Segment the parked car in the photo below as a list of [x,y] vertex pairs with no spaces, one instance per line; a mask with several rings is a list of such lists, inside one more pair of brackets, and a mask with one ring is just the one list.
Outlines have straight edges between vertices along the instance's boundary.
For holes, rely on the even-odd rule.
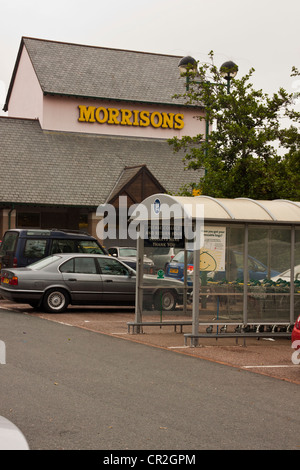
[[[184,250],[181,250],[172,260],[167,266],[166,271],[166,276],[183,280],[184,272]],[[248,265],[249,279],[254,280],[260,280],[268,277],[268,267],[253,257],[248,255]],[[233,257],[233,262],[235,267],[232,271],[235,269],[235,278],[238,279],[243,280],[244,276],[243,271],[243,254],[240,252],[232,251]],[[187,255],[187,272],[188,276],[191,276],[193,272],[193,251],[188,250]],[[222,280],[224,279],[226,275],[225,271],[218,271],[214,272],[209,272],[208,276],[215,281]],[[279,272],[271,270],[270,276],[276,276]]]
[[[1,278],[0,295],[6,299],[16,302],[27,303],[32,306],[44,309],[48,312],[59,313],[65,311],[68,305],[102,305],[135,304],[136,272],[131,268],[120,261],[110,256],[89,254],[56,254],[41,260],[25,268],[6,268],[1,270]],[[143,301],[149,308],[154,304],[155,309],[171,310],[175,309],[176,303],[182,302],[183,297],[182,282],[169,279],[160,279],[152,275],[143,275],[143,282],[148,288],[144,290]]]
[[300,349],[300,316],[299,316],[296,321],[294,327],[292,331],[291,342],[292,340],[292,347],[297,350]]
[[153,260],[155,267],[156,270],[160,270],[160,269],[165,271],[168,264],[181,249],[179,248],[159,247],[157,247],[149,249],[147,256]]
[[54,230],[16,229],[11,229],[5,232],[0,249],[0,268],[11,267],[24,267],[52,254],[59,253],[90,253],[107,254],[107,252],[93,236],[80,232],[65,231],[53,229]]
[[17,426],[7,419],[0,415],[0,450],[29,450],[29,446],[24,436]]
[[[136,270],[137,253],[137,249],[133,247],[118,247],[114,246],[109,248],[107,250],[110,255],[117,258],[135,270]],[[145,255],[144,256],[143,265],[145,273],[150,274],[154,274],[154,262]]]
[[[279,273],[275,276],[272,277],[273,282],[274,281],[278,281],[280,279],[284,280],[285,281],[290,282],[291,276],[291,270],[289,269],[281,273]],[[300,280],[300,265],[298,265],[294,267],[294,279],[296,280]]]

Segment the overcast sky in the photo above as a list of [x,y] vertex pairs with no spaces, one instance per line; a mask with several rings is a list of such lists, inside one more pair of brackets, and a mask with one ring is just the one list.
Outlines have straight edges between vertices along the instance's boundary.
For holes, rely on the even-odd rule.
[[282,86],[289,92],[300,91],[300,79],[290,78],[291,69],[293,65],[300,69],[300,36],[299,32],[300,0],[123,0],[108,1],[104,0],[35,0],[1,0],[0,55],[0,105],[2,110],[22,36],[82,44],[184,56],[191,55],[197,60],[206,61],[210,50],[215,52],[215,64],[219,66],[226,60],[233,60],[239,67],[239,76],[245,75],[252,66],[255,70],[252,81],[256,88],[261,88],[270,94]]

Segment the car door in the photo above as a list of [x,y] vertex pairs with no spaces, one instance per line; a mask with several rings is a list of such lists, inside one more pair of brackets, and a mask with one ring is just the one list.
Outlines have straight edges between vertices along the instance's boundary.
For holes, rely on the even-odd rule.
[[112,258],[98,258],[98,262],[100,267],[102,280],[102,287],[103,301],[107,303],[109,302],[116,303],[134,303],[135,299],[135,293],[136,277],[133,271],[117,260],[111,257]]
[[85,302],[89,303],[100,304],[102,300],[102,280],[97,263],[94,257],[76,257],[76,256],[70,259],[60,266],[60,270],[63,278],[72,295],[74,301],[81,303]]

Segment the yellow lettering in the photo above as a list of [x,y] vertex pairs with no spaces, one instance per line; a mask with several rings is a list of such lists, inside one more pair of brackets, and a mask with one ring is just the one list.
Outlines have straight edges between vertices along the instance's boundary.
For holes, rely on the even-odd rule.
[[91,106],[87,107],[82,105],[78,105],[80,113],[78,121],[83,122],[95,122],[95,120],[94,113],[96,108]]
[[163,118],[163,122],[162,127],[165,128],[170,128],[172,129],[174,125],[174,113],[170,113],[168,114],[164,112],[162,114]]
[[[108,118],[108,113],[107,109],[103,107],[100,107],[96,109],[95,115],[97,122],[101,123],[101,124],[106,122]],[[100,113],[103,113],[103,117],[100,117]]]
[[182,114],[176,114],[174,118],[175,118],[175,129],[182,129],[184,127],[184,123],[183,118],[184,120],[184,115]]
[[133,110],[134,118],[133,124],[134,126],[138,126],[140,125],[139,122],[139,111],[137,110]]
[[184,126],[184,114],[178,114],[154,111],[153,113],[146,111],[123,109],[109,108],[79,105],[79,116],[78,121],[83,122],[97,122],[101,124],[106,123],[115,125],[147,127],[151,124],[155,128],[169,128],[182,129]]
[[108,108],[109,118],[107,122],[109,123],[107,124],[119,124],[118,117],[120,113],[119,110],[118,110],[114,108]]
[[161,127],[163,121],[161,113],[157,112],[153,112],[155,113],[152,113],[150,118],[151,124],[152,126],[156,128]]
[[121,121],[121,125],[127,125],[131,126],[132,125],[132,121],[131,123],[130,119],[132,116],[132,111],[125,109],[121,109],[121,117],[122,115]]
[[149,126],[150,122],[149,115],[150,113],[146,111],[141,111],[140,114],[140,121],[139,125],[143,127],[145,127]]

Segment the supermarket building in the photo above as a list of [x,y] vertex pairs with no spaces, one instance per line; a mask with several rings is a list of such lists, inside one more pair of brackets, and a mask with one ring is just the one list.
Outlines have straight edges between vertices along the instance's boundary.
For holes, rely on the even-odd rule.
[[0,236],[9,228],[59,228],[76,230],[83,229],[96,236],[96,226],[99,220],[95,211],[100,204],[113,204],[117,210],[121,195],[125,196],[128,208],[155,193],[177,194],[183,186],[199,179],[201,172],[189,172],[184,169],[183,154],[174,152],[168,141],[173,136],[205,134],[205,122],[196,118],[205,114],[201,107],[187,106],[182,98],[174,98],[175,94],[185,93],[185,80],[178,72],[179,56],[174,56],[96,47],[22,37],[4,108],[8,115],[0,118],[1,147],[0,152],[1,169],[0,202]]

